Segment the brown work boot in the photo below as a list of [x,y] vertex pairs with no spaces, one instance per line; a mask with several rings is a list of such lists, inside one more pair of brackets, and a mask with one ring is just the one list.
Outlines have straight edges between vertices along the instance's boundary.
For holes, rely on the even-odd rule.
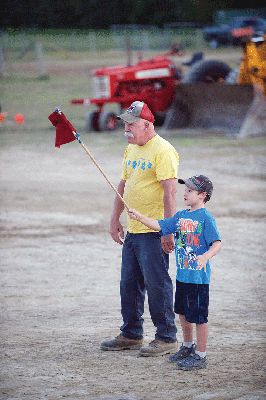
[[170,343],[156,339],[152,341],[147,345],[140,348],[139,355],[144,356],[150,357],[154,357],[164,355],[169,353],[176,352],[177,348],[177,340],[176,342],[172,342]]
[[101,350],[110,351],[133,350],[139,350],[143,344],[143,339],[131,339],[126,337],[121,334],[116,337],[111,339],[105,339],[101,344],[100,348]]

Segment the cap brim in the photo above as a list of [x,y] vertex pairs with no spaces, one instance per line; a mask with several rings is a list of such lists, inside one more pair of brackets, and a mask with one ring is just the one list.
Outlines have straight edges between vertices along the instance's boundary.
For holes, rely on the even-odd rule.
[[188,179],[187,180],[179,179],[178,178],[178,183],[183,184],[184,184],[191,189],[195,190],[199,190],[199,188]]
[[125,114],[122,114],[118,116],[117,115],[117,119],[120,119],[124,121],[125,122],[130,123],[135,122],[141,119],[138,117],[132,116],[134,115],[127,113],[123,113]]

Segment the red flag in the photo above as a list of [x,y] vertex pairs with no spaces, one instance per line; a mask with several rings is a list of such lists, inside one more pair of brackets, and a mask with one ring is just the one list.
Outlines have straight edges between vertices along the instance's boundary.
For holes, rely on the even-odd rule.
[[61,148],[59,147],[64,144],[69,143],[75,140],[75,136],[73,134],[73,130],[76,134],[76,130],[61,111],[55,111],[51,114],[50,114],[48,118],[56,129],[55,147]]

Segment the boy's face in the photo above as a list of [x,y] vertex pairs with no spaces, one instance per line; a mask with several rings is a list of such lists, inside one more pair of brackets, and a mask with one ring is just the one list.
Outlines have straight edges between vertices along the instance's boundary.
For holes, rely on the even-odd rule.
[[184,198],[184,202],[186,206],[193,207],[191,208],[202,206],[204,205],[204,200],[206,196],[206,192],[199,192],[196,190],[190,189],[189,187],[185,186]]

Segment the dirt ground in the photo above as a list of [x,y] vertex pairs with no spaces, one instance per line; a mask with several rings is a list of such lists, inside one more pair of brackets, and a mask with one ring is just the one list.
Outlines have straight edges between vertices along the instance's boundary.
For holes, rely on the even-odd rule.
[[[265,381],[266,370],[265,363],[266,332],[265,315],[265,248],[266,144],[265,137],[241,139],[199,133],[192,137],[177,130],[168,138],[180,154],[180,177],[187,177],[199,172],[209,175],[215,184],[214,194],[208,207],[216,217],[223,241],[223,250],[213,261],[210,308],[208,353],[209,367],[195,373],[179,371],[167,361],[167,356],[151,359],[138,356],[137,351],[113,352],[100,352],[99,345],[102,339],[118,334],[121,323],[119,290],[121,247],[112,241],[108,233],[109,221],[114,194],[78,143],[71,143],[59,149],[54,149],[54,130],[46,119],[53,107],[63,103],[63,109],[74,124],[79,123],[83,112],[69,105],[69,97],[83,97],[88,80],[86,66],[81,73],[77,63],[69,71],[62,71],[62,64],[49,81],[33,81],[31,77],[15,75],[24,71],[22,63],[13,66],[14,79],[8,78],[2,82],[5,91],[5,105],[10,114],[21,110],[26,116],[25,126],[16,126],[9,120],[0,129],[0,165],[1,257],[0,261],[1,359],[0,400],[72,399],[76,400],[261,400],[266,398]],[[114,184],[119,182],[122,155],[126,143],[122,133],[85,134],[81,131],[83,139]],[[145,342],[153,340],[155,331],[145,304]],[[175,260],[172,254],[170,269],[171,277],[175,280]],[[183,208],[182,188],[178,188],[178,208]],[[182,341],[180,326],[177,319],[178,341]]]
[[[207,369],[195,373],[179,371],[163,357],[153,359],[138,357],[137,351],[103,352],[98,347],[102,339],[118,333],[120,324],[119,278],[121,247],[115,244],[108,235],[109,218],[112,206],[113,193],[77,142],[67,145],[58,150],[53,148],[54,132],[50,128],[38,135],[22,130],[1,131],[1,276],[1,399],[107,399],[162,400],[191,399],[195,400],[222,399],[260,400],[265,398],[265,271],[264,267],[265,205],[265,157],[266,141],[262,138],[241,140],[219,139],[211,136],[197,137],[192,141],[175,135],[169,138],[181,155],[180,176],[188,176],[197,172],[209,174],[215,183],[215,192],[209,208],[216,216],[223,240],[223,249],[213,262],[213,274],[211,290],[210,331],[208,350],[209,365]],[[85,141],[115,184],[119,179],[121,159],[125,142],[119,133],[111,134],[85,135]],[[145,319],[145,341],[153,340],[154,330],[146,304]],[[171,259],[171,277],[175,277],[174,255]],[[178,189],[178,207],[182,207],[182,190]],[[183,340],[178,322],[178,340]]]

